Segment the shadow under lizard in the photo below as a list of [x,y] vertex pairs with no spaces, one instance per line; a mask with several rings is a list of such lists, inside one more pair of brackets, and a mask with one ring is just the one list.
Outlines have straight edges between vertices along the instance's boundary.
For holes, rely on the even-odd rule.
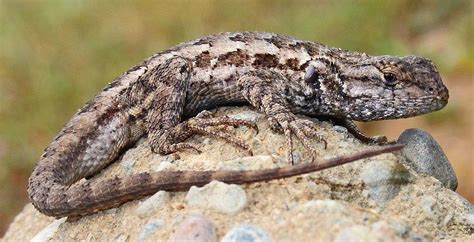
[[252,122],[224,117],[214,117],[204,110],[223,105],[248,104],[266,114],[273,130],[284,134],[287,141],[287,160],[292,163],[293,137],[297,138],[315,158],[316,152],[309,144],[310,139],[317,139],[325,143],[313,122],[296,116],[300,114],[315,117],[322,116],[329,117],[347,128],[356,137],[365,142],[383,143],[385,139],[368,137],[358,130],[353,121],[366,121],[401,118],[419,115],[443,108],[447,103],[449,95],[434,64],[428,59],[415,56],[396,57],[392,56],[375,56],[331,47],[278,34],[258,32],[239,32],[235,33],[222,33],[183,43],[154,55],[133,67],[109,84],[74,115],[45,150],[33,171],[28,183],[28,194],[33,205],[44,214],[57,217],[77,217],[118,206],[128,201],[152,194],[159,190],[177,191],[187,189],[194,185],[203,185],[213,180],[239,184],[276,179],[307,173],[343,164],[355,160],[401,149],[401,145],[389,145],[322,162],[310,162],[279,168],[248,171],[162,171],[154,173],[145,172],[121,178],[76,182],[83,178],[92,176],[116,159],[125,148],[136,143],[139,138],[146,135],[152,151],[162,154],[168,154],[184,149],[199,149],[184,140],[195,134],[215,136],[250,152],[248,145],[218,128],[217,125],[245,126],[257,128]]

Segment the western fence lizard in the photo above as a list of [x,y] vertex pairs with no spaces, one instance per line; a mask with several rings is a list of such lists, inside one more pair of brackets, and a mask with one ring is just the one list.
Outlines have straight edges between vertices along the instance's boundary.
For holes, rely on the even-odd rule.
[[154,152],[165,154],[196,147],[184,141],[195,133],[219,137],[244,149],[250,149],[243,141],[233,137],[215,126],[224,124],[256,127],[251,122],[223,117],[213,117],[202,110],[222,105],[249,104],[266,114],[273,129],[284,134],[288,142],[288,160],[292,161],[292,136],[296,137],[316,157],[315,150],[308,144],[311,137],[325,142],[316,130],[313,123],[294,115],[326,116],[347,127],[358,138],[367,142],[382,142],[383,140],[366,136],[358,130],[352,120],[365,121],[411,117],[440,109],[447,104],[448,92],[432,62],[425,58],[413,56],[398,57],[390,56],[375,56],[345,50],[277,34],[253,32],[222,33],[183,43],[154,55],[133,67],[112,82],[76,113],[44,151],[29,180],[28,191],[31,202],[43,214],[58,217],[69,216],[76,217],[115,207],[125,202],[154,193],[159,190],[184,190],[193,185],[203,185],[214,179],[230,183],[243,183],[268,180],[296,175],[330,167],[350,161],[400,149],[400,145],[388,146],[346,157],[340,157],[321,164],[314,162],[273,169],[253,171],[164,171],[156,173],[142,173],[126,177],[100,181],[76,181],[92,176],[117,158],[121,151],[146,135],[151,148]]

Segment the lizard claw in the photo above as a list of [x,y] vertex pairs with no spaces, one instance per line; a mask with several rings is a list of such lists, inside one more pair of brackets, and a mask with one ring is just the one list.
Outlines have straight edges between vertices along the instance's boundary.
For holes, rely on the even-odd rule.
[[324,144],[324,148],[327,149],[327,143],[325,139],[315,130],[315,126],[312,121],[299,118],[290,113],[281,113],[283,114],[278,114],[273,117],[273,120],[279,120],[279,129],[276,131],[282,130],[285,135],[286,140],[287,144],[287,159],[289,163],[294,164],[294,161],[292,153],[293,151],[293,142],[292,135],[295,135],[302,144],[310,153],[312,162],[314,162],[317,156],[317,152],[313,146],[310,138],[316,138],[320,142]]

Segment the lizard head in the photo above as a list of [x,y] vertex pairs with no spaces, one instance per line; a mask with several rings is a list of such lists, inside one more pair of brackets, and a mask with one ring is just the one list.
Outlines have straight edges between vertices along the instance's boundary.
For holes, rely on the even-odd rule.
[[[328,95],[324,103],[328,105],[327,109],[339,110],[340,113],[350,119],[361,121],[379,120],[411,117],[438,110],[444,107],[447,103],[449,95],[434,64],[428,59],[415,56],[398,57],[388,56],[373,56],[363,55],[363,61],[342,64],[333,70],[332,81],[331,91],[334,95]],[[323,80],[320,86],[325,86]],[[338,107],[330,107],[334,105]]]

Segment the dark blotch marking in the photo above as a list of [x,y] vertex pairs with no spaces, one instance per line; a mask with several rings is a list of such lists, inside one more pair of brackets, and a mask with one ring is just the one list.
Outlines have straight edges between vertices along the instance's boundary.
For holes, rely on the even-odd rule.
[[274,45],[279,48],[288,48],[288,40],[283,37],[279,36],[273,36],[270,38],[264,38],[263,40],[269,43]]
[[302,70],[301,68],[300,70],[299,60],[296,58],[289,58],[291,59],[287,59],[285,63],[285,66],[290,69],[296,71]]
[[195,60],[196,66],[196,67],[203,68],[209,67],[211,63],[211,57],[209,51],[204,51],[198,55]]
[[308,53],[309,55],[314,56],[318,55],[319,51],[319,48],[313,43],[304,41],[300,41],[294,44],[290,44],[290,47],[293,48],[299,49],[301,48],[305,49]]
[[263,53],[264,54],[255,54],[255,59],[252,65],[256,67],[260,67],[273,68],[278,66],[279,60],[275,55]]
[[228,38],[233,41],[237,41],[242,42],[247,44],[248,43],[254,40],[255,38],[250,37],[250,36],[242,34],[237,34]]
[[200,45],[207,44],[211,47],[213,46],[214,40],[214,39],[210,37],[206,37],[206,38],[199,39],[199,40],[193,43],[193,45]]
[[127,73],[128,74],[135,71],[140,69],[142,66],[142,64],[139,64],[134,66],[125,72]]
[[228,64],[238,66],[243,66],[250,58],[250,57],[247,53],[247,52],[241,49],[237,49],[236,51],[230,52],[223,54],[218,57],[218,60],[216,65],[223,65]]

